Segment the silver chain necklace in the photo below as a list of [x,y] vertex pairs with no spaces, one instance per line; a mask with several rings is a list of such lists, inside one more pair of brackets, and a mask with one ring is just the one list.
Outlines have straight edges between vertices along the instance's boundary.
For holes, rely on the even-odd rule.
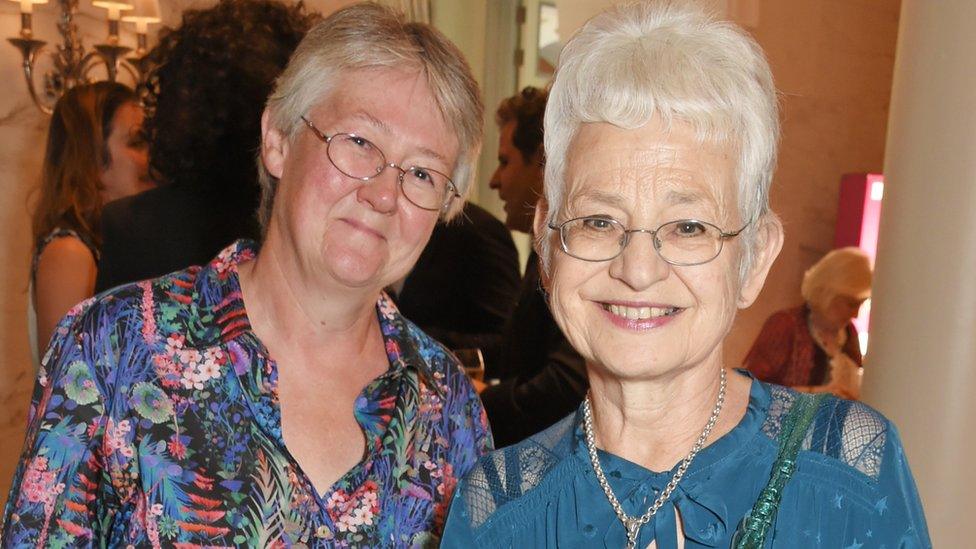
[[726,373],[723,367],[720,376],[720,386],[716,404],[706,425],[689,453],[683,460],[669,482],[644,515],[637,517],[631,517],[624,512],[620,503],[609,484],[601,467],[597,453],[592,418],[590,398],[589,393],[584,403],[584,429],[587,448],[592,466],[599,483],[614,511],[626,530],[628,540],[626,549],[635,549],[640,528],[645,524],[649,522],[668,499],[688,469],[692,461],[704,445],[719,416],[724,403],[726,388]]

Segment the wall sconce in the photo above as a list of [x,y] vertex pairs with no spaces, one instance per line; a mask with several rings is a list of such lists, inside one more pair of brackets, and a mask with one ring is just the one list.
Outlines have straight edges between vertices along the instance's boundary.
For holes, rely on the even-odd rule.
[[[32,24],[33,4],[45,4],[48,0],[10,0],[21,4],[21,30],[19,36],[7,39],[22,53],[22,67],[29,94],[35,105],[44,112],[50,114],[56,101],[67,90],[77,85],[94,81],[90,74],[92,69],[100,65],[105,67],[108,80],[115,81],[120,68],[128,72],[137,84],[143,83],[147,77],[148,67],[145,61],[148,25],[161,22],[158,0],[127,1],[123,0],[93,0],[92,6],[107,9],[108,33],[106,42],[94,45],[93,50],[86,52],[73,19],[78,7],[78,0],[58,0],[59,14],[57,26],[62,41],[52,55],[54,67],[43,76],[43,100],[38,93],[34,80],[34,68],[37,55],[47,42],[34,38]],[[119,21],[133,22],[136,26],[138,41],[135,57],[123,58],[132,48],[119,44]]]

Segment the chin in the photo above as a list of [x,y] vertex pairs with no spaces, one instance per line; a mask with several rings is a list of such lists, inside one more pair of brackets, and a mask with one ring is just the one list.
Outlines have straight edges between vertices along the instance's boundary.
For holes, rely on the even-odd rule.
[[329,266],[328,270],[336,281],[345,286],[356,288],[363,288],[373,286],[385,286],[379,279],[385,262],[377,258],[354,253],[343,253],[337,254],[333,252],[333,256],[328,262]]
[[619,377],[627,378],[636,377],[651,377],[662,374],[680,367],[680,363],[667,349],[653,348],[646,344],[639,346],[618,341],[616,345],[603,345],[604,349],[595,349],[594,356],[594,362],[600,364],[603,369]]

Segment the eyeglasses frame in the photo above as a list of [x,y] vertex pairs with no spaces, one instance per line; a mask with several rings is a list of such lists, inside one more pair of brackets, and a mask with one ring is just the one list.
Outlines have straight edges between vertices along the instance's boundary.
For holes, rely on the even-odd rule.
[[[754,220],[750,219],[739,229],[728,233],[713,223],[692,218],[671,220],[663,223],[654,229],[627,229],[622,222],[610,217],[596,216],[581,216],[570,219],[558,224],[547,223],[548,229],[558,231],[560,239],[560,245],[563,252],[572,257],[586,262],[597,262],[612,261],[621,255],[629,244],[631,235],[635,233],[645,233],[651,235],[654,249],[660,259],[671,265],[678,266],[694,266],[709,263],[718,257],[724,248],[724,242],[740,235]],[[683,222],[697,223],[711,227],[719,231],[719,246],[714,256],[704,261],[691,263],[686,263],[670,261],[662,255],[660,249],[661,245],[657,234],[663,226]],[[569,252],[565,238],[563,228],[570,223],[586,219],[600,219],[615,223],[623,228],[624,234],[623,241],[618,252],[611,257],[604,259],[588,259],[577,256]]]
[[[381,174],[387,168],[395,168],[398,172],[398,184],[401,193],[410,203],[419,208],[429,211],[444,211],[453,199],[461,197],[456,186],[450,177],[440,171],[420,166],[410,166],[405,169],[395,163],[388,162],[384,152],[373,142],[355,133],[338,132],[330,136],[318,129],[304,114],[301,119],[317,138],[326,144],[326,155],[334,167],[342,174],[359,181],[367,182]],[[356,176],[348,173],[341,169],[331,157],[330,150],[331,143],[334,138],[340,135],[344,135],[367,140],[373,145],[383,160],[382,168],[373,175],[366,177]],[[447,194],[442,205],[437,208],[431,208],[419,205],[411,199],[403,189],[403,180],[407,170],[420,169],[436,173],[444,177],[448,183]]]

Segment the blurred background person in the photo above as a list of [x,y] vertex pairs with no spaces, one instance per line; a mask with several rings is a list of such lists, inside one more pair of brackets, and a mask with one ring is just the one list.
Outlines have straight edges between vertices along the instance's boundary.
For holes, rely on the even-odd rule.
[[[521,280],[518,253],[510,232],[495,216],[475,204],[467,202],[459,215],[449,221],[438,222],[416,265],[399,287],[393,287],[396,303],[402,313],[433,337],[453,350],[481,350],[486,361],[498,358],[488,354],[498,347],[505,324],[511,316],[518,294]],[[473,355],[461,353],[462,359]]]
[[95,287],[98,292],[123,283],[154,277],[193,265],[205,264],[223,248],[237,238],[258,238],[260,230],[254,215],[260,196],[254,159],[260,139],[260,118],[264,102],[291,54],[313,21],[301,6],[266,0],[224,0],[209,9],[185,11],[179,28],[163,30],[148,59],[156,66],[147,86],[148,117],[146,121],[151,172],[162,185],[151,192],[106,206],[102,227],[102,262]]
[[49,126],[39,200],[33,215],[32,235],[35,242],[31,267],[28,319],[31,350],[36,367],[57,323],[72,306],[93,295],[99,262],[101,240],[99,230],[103,204],[147,190],[153,186],[148,174],[146,141],[143,126],[144,113],[135,93],[124,85],[110,82],[76,86],[65,93],[55,106]]
[[857,247],[845,247],[828,253],[805,273],[801,287],[804,304],[774,313],[765,323],[745,360],[745,366],[761,380],[811,392],[831,392],[846,398],[859,398],[862,358],[857,331],[852,321],[871,292],[872,272],[869,257]]
[[[539,258],[534,249],[529,256],[514,312],[506,326],[498,349],[486,353],[485,377],[499,382],[490,386],[477,383],[493,432],[497,448],[515,443],[548,427],[578,407],[588,388],[584,361],[568,342],[553,319],[539,278]],[[532,223],[536,204],[542,192],[544,161],[542,126],[547,97],[546,90],[529,87],[502,101],[496,112],[496,122],[500,128],[498,165],[489,183],[504,202],[505,224],[509,229],[533,235]]]

